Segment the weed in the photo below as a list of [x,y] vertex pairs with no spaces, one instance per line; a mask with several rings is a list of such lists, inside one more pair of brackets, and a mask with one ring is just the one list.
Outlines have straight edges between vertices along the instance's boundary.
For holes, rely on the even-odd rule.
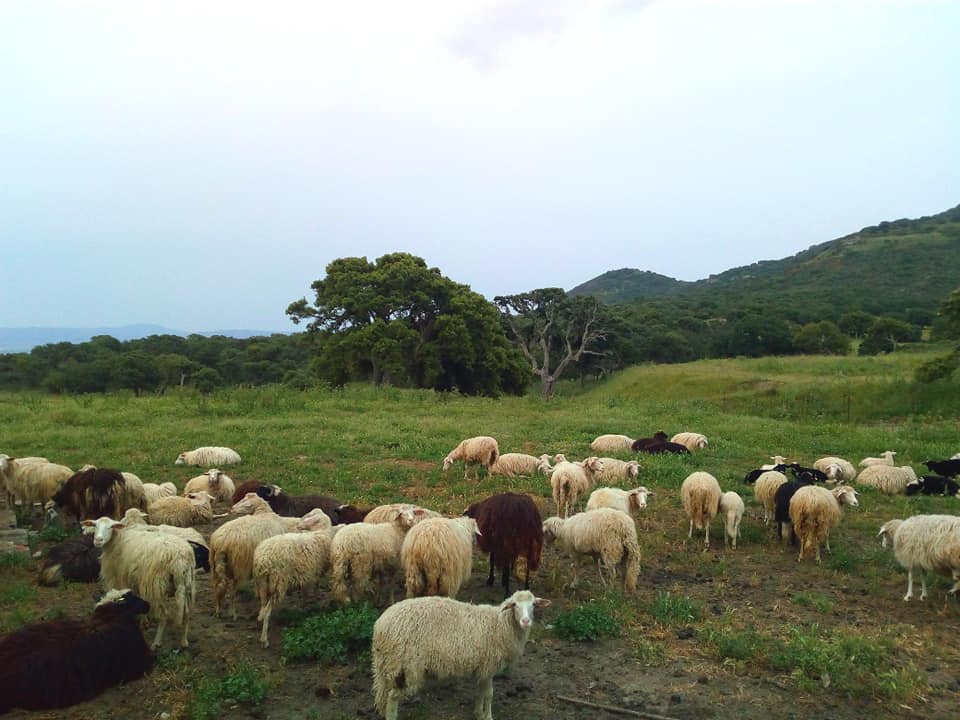
[[704,614],[702,606],[698,603],[684,596],[675,596],[668,592],[658,592],[656,598],[650,606],[650,612],[659,623],[667,625],[684,625],[701,620]]
[[43,541],[52,542],[60,542],[70,537],[75,534],[61,525],[56,523],[51,523],[44,526],[38,533],[38,538]]
[[263,679],[261,671],[244,663],[229,675],[221,679],[205,678],[200,680],[195,690],[191,711],[191,720],[214,720],[223,714],[223,704],[242,704],[259,705],[266,698],[268,691],[267,682]]
[[324,662],[335,662],[346,663],[351,653],[367,653],[372,639],[373,625],[378,615],[377,610],[367,603],[351,605],[326,613],[312,616],[299,625],[283,631],[283,658],[289,660],[305,660],[314,659]]
[[611,607],[610,603],[600,600],[590,600],[585,604],[572,610],[561,613],[555,619],[552,626],[559,637],[566,640],[583,641],[592,641],[605,637],[616,637],[620,635],[620,624]]
[[640,637],[634,645],[634,656],[636,660],[644,666],[651,667],[662,665],[666,656],[664,648],[659,644]]
[[802,592],[797,594],[792,598],[793,602],[806,607],[811,607],[822,613],[828,613],[832,611],[833,607],[833,603],[822,593],[806,592]]
[[14,569],[19,568],[23,569],[31,567],[33,563],[32,559],[28,554],[20,552],[8,552],[0,554],[0,568],[5,569]]

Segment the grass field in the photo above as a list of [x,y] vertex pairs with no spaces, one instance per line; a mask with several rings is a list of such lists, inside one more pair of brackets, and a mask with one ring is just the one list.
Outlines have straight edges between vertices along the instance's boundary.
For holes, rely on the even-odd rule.
[[[199,471],[172,465],[178,452],[202,445],[227,445],[241,452],[243,463],[228,470],[237,483],[251,478],[278,484],[290,492],[322,492],[359,505],[408,500],[449,513],[460,513],[470,502],[507,489],[534,494],[544,515],[554,514],[546,477],[463,479],[460,465],[443,476],[440,461],[464,437],[481,434],[498,437],[501,452],[564,453],[575,460],[590,454],[589,442],[602,432],[642,436],[658,431],[701,431],[711,440],[708,448],[691,456],[641,457],[640,482],[657,493],[637,522],[643,558],[638,596],[602,591],[586,560],[571,580],[571,559],[548,553],[533,589],[555,600],[547,624],[534,634],[546,643],[574,643],[610,632],[618,649],[637,673],[651,674],[681,665],[714,680],[712,688],[742,686],[744,678],[770,683],[796,699],[798,709],[826,694],[837,699],[832,714],[853,717],[864,702],[881,715],[916,707],[932,718],[957,701],[960,682],[951,674],[960,653],[954,640],[960,616],[955,598],[945,599],[946,579],[933,580],[931,600],[904,604],[905,574],[874,537],[883,520],[925,512],[956,513],[960,498],[890,497],[863,488],[860,507],[847,512],[821,567],[797,563],[794,549],[780,546],[763,523],[743,475],[778,453],[807,464],[824,455],[838,455],[854,461],[892,448],[899,462],[924,473],[923,461],[960,452],[958,383],[914,384],[912,369],[938,351],[926,350],[879,357],[741,359],[631,368],[601,382],[565,383],[549,404],[534,396],[487,399],[361,385],[301,392],[279,387],[231,390],[204,397],[188,391],[159,397],[0,395],[0,453],[43,456],[75,468],[85,462],[134,472],[145,481],[182,483]],[[712,472],[725,490],[738,490],[747,504],[740,550],[723,550],[721,523],[715,522],[711,552],[688,540],[677,489],[694,469]],[[10,561],[2,571],[11,578],[0,591],[0,631],[58,614],[86,614],[69,591],[33,587],[30,562]],[[199,703],[233,676],[214,672],[207,685],[169,682],[170,668],[162,667],[170,695],[160,694],[159,707],[179,716],[200,716]],[[274,698],[296,683],[294,666],[275,663],[243,645],[235,651],[237,663],[266,662]],[[482,586],[486,563],[477,559],[470,599],[495,603],[500,597]],[[443,717],[420,704],[417,717]]]

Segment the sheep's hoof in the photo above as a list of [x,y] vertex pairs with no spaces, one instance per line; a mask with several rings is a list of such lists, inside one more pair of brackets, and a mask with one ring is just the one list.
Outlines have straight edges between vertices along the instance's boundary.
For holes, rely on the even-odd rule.
[[908,594],[903,597],[903,601],[906,602],[910,601],[910,600],[912,597],[913,596]]

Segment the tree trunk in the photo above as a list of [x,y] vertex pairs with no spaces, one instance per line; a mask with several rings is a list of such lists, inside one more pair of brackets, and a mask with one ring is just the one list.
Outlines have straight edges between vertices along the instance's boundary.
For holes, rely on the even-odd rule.
[[553,396],[556,379],[550,375],[545,374],[541,376],[542,388],[542,393],[543,399],[549,401]]

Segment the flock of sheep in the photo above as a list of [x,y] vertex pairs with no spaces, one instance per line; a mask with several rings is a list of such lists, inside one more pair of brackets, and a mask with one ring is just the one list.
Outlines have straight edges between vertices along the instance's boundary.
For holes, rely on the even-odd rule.
[[[197,569],[209,570],[215,615],[229,609],[235,619],[237,586],[252,579],[259,603],[260,643],[268,648],[270,615],[292,588],[313,589],[325,578],[336,601],[347,603],[372,594],[388,593],[390,605],[375,623],[372,647],[375,705],[388,720],[396,718],[400,700],[416,693],[426,677],[473,677],[478,681],[477,717],[491,720],[492,676],[518,658],[529,635],[535,609],[550,603],[526,590],[510,593],[510,577],[524,565],[529,588],[529,572],[538,568],[544,543],[555,543],[567,553],[595,558],[602,583],[613,583],[619,575],[626,590],[635,592],[641,563],[635,517],[654,493],[642,486],[628,489],[598,483],[631,484],[639,475],[639,463],[605,456],[603,452],[691,453],[709,446],[702,433],[656,434],[646,439],[604,434],[590,444],[595,455],[573,463],[561,455],[500,454],[497,440],[486,436],[465,439],[443,459],[443,471],[462,461],[465,478],[482,466],[491,476],[548,475],[557,515],[544,519],[528,495],[501,492],[470,506],[462,517],[450,517],[406,502],[361,509],[324,495],[291,496],[276,486],[250,480],[238,486],[218,466],[189,480],[179,495],[173,483],[145,484],[133,474],[87,466],[76,472],[41,458],[0,458],[0,475],[9,504],[42,505],[49,516],[79,519],[84,532],[49,551],[37,575],[40,583],[101,580],[105,588],[119,591],[106,597],[73,642],[37,643],[32,661],[24,664],[22,634],[63,637],[66,620],[33,627],[0,639],[0,697],[9,689],[13,707],[60,707],[87,699],[128,677],[119,666],[114,674],[102,667],[94,680],[81,675],[68,659],[85,641],[132,654],[125,667],[150,667],[145,643],[130,639],[131,618],[146,612],[158,622],[152,648],[161,647],[167,622],[180,626],[179,645],[188,646],[189,619],[195,602]],[[859,473],[843,458],[824,457],[807,469],[780,456],[745,476],[763,507],[765,524],[776,520],[780,538],[787,523],[800,546],[800,560],[811,551],[820,562],[820,546],[841,519],[843,506],[859,504],[852,481],[890,493],[937,492],[956,494],[960,457],[927,463],[938,475],[917,476],[911,468],[893,466],[894,451],[865,460]],[[923,599],[927,570],[954,576],[953,594],[960,586],[960,516],[923,515],[884,523],[879,534],[908,572],[907,601],[912,597],[913,570],[921,571]],[[722,516],[725,542],[736,549],[745,502],[734,490],[724,493],[714,475],[696,470],[681,483],[680,496],[691,536],[701,530],[707,547],[712,518]],[[465,604],[454,599],[472,571],[474,546],[490,556],[490,585],[500,569],[505,599],[499,606]],[[180,454],[175,463],[220,466],[241,461],[230,448],[207,447]],[[214,503],[229,503],[232,516],[206,538],[192,526],[212,523]],[[54,699],[43,693],[52,676],[66,689]],[[394,592],[402,576],[407,598],[394,603]]]

